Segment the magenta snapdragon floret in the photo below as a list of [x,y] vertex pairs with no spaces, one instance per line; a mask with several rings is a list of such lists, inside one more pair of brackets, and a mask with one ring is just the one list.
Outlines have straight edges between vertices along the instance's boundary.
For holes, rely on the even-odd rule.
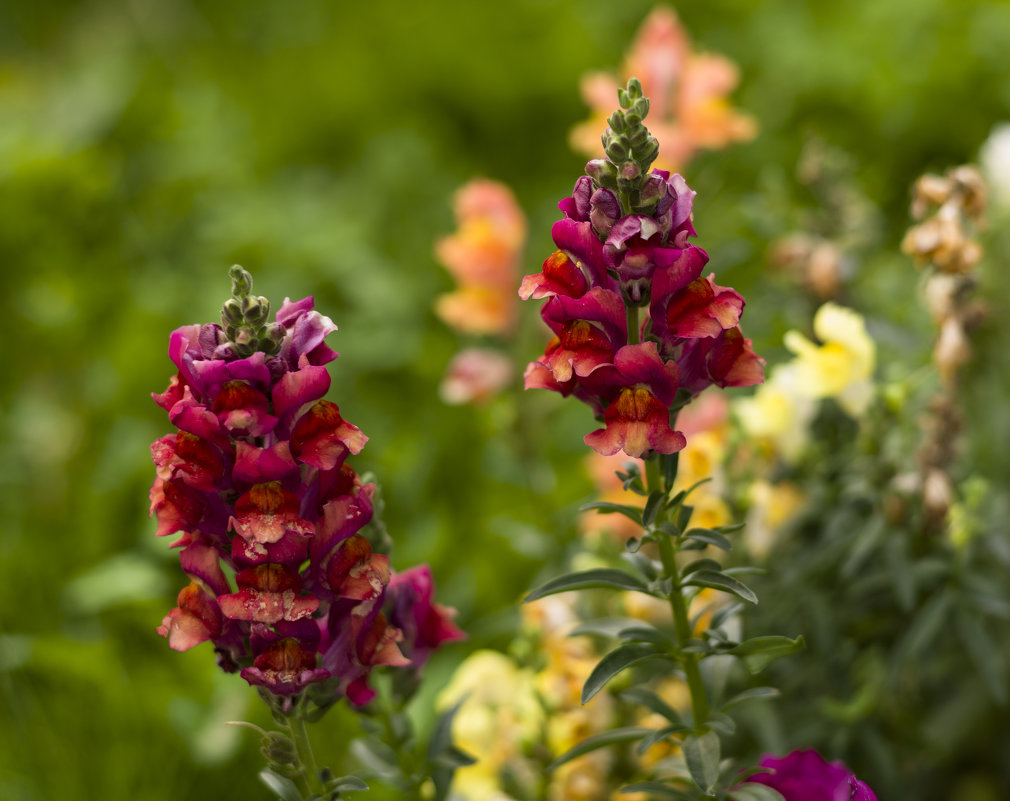
[[[369,438],[343,417],[336,404],[324,398],[331,385],[326,365],[338,356],[324,341],[337,326],[313,309],[312,297],[283,303],[273,323],[268,323],[269,303],[250,295],[251,279],[241,268],[233,268],[234,296],[225,305],[221,324],[183,326],[170,336],[169,355],[178,370],[164,393],[152,395],[179,431],[156,440],[151,449],[157,475],[151,491],[151,513],[158,517],[157,536],[179,534],[180,565],[191,580],[158,630],[175,650],[186,650],[208,640],[214,644],[221,666],[280,697],[293,696],[312,684],[326,683],[332,696],[343,694],[356,704],[369,700],[368,673],[377,664],[405,666],[414,663],[399,649],[404,633],[381,612],[387,604],[403,619],[404,594],[386,595],[393,575],[386,554],[374,553],[362,530],[372,521],[375,484],[363,483],[345,459],[360,452]],[[430,615],[431,599],[420,593],[413,602],[417,615]]]

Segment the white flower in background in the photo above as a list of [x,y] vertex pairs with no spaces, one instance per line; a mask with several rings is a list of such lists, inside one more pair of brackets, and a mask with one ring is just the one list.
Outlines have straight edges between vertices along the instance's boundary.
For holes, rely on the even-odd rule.
[[986,141],[982,144],[979,154],[979,163],[988,185],[993,206],[1004,211],[1010,210],[1010,123],[1003,122],[995,126]]

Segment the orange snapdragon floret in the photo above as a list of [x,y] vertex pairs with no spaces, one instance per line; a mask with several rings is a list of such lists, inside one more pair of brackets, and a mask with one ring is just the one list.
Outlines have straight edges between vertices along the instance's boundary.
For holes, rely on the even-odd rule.
[[693,52],[688,34],[672,9],[657,6],[642,24],[623,65],[620,82],[611,74],[598,72],[586,74],[580,84],[583,97],[592,110],[592,117],[572,130],[570,138],[572,148],[593,158],[601,154],[599,131],[603,128],[617,89],[633,76],[640,80],[644,94],[650,98],[650,131],[660,144],[660,155],[654,166],[672,171],[682,168],[699,149],[718,149],[738,141],[748,141],[756,135],[757,128],[754,119],[730,107],[727,97],[739,81],[737,66],[721,55]]
[[459,189],[455,196],[454,208],[458,226],[455,233],[440,240],[436,245],[436,256],[457,281],[459,289],[438,298],[435,311],[445,323],[464,333],[480,335],[504,335],[511,332],[515,323],[517,302],[514,287],[518,273],[519,255],[526,236],[526,220],[511,191],[503,184],[486,179],[474,179]]

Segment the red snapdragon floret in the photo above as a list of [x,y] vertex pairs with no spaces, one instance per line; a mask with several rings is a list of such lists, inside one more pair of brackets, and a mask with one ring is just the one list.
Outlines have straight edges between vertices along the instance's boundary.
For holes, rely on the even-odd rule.
[[558,250],[544,261],[541,273],[525,276],[520,287],[519,294],[522,299],[537,299],[559,295],[575,298],[581,298],[591,287],[591,282],[581,265],[562,251]]
[[244,570],[235,577],[239,587],[239,592],[218,597],[218,602],[224,615],[231,619],[271,624],[281,621],[295,621],[309,616],[319,608],[320,600],[313,596],[301,596],[301,579],[295,569],[281,564],[264,563]]
[[283,488],[279,482],[274,481],[255,485],[235,502],[235,514],[231,521],[231,525],[237,534],[246,539],[261,543],[277,543],[285,534],[292,533],[297,535],[310,536],[315,532],[314,523],[299,516],[300,504],[298,499],[294,494]]
[[291,434],[291,446],[295,459],[323,470],[330,470],[340,465],[348,454],[358,454],[364,446],[368,438],[356,427],[343,419],[336,404],[325,400],[319,400],[298,419]]
[[429,565],[421,565],[393,575],[387,593],[386,610],[391,624],[402,631],[403,639],[401,649],[409,658],[414,668],[421,668],[428,660],[432,652],[444,643],[464,639],[466,635],[455,625],[456,610],[434,602],[434,582]]
[[241,676],[252,685],[265,687],[277,696],[288,696],[302,691],[306,686],[323,681],[330,677],[330,672],[318,667],[315,646],[319,636],[315,625],[307,621],[308,626],[296,629],[293,636],[281,636],[265,627],[258,627],[254,638],[256,655],[252,666],[241,670]]
[[611,362],[616,351],[627,339],[626,320],[623,303],[617,293],[597,287],[578,299],[556,296],[549,300],[542,311],[543,318],[555,333],[555,337],[549,344],[540,362],[549,368],[555,380],[563,384],[574,376],[585,377],[598,367]]
[[178,594],[177,607],[171,610],[157,630],[160,635],[168,638],[170,648],[179,651],[185,651],[205,641],[213,640],[221,635],[224,622],[222,612],[215,598],[201,587],[198,582],[192,581]]
[[713,274],[705,278],[697,278],[679,290],[671,291],[653,298],[652,309],[653,332],[664,344],[675,343],[677,339],[687,338],[718,337],[723,331],[737,326],[745,304],[744,298],[731,288],[715,285]]
[[211,409],[222,425],[233,435],[259,437],[273,430],[279,419],[270,414],[270,403],[268,397],[244,381],[233,380],[225,384],[214,400]]
[[595,373],[588,384],[596,388],[601,397],[610,400],[603,413],[605,427],[586,435],[585,443],[603,455],[612,455],[622,449],[628,456],[639,458],[650,451],[669,454],[680,450],[687,444],[682,433],[671,430],[669,408],[675,398],[678,386],[679,373],[676,363],[672,361],[664,363],[660,357],[655,343],[647,342],[623,347],[615,355],[614,364]]

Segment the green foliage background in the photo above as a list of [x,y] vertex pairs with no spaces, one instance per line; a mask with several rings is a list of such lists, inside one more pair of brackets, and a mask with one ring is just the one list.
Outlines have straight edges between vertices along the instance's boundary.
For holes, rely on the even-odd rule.
[[[556,565],[572,535],[572,510],[592,492],[579,464],[590,413],[544,393],[478,410],[443,406],[436,388],[458,339],[433,316],[432,300],[452,284],[432,256],[432,242],[452,229],[451,192],[476,173],[510,183],[531,220],[525,272],[534,272],[551,249],[548,229],[584,162],[566,146],[568,128],[587,114],[576,90],[581,73],[615,67],[652,2],[391,2],[133,0],[126,2],[5,3],[0,8],[0,296],[7,346],[0,390],[0,797],[9,801],[264,798],[252,734],[219,726],[224,719],[264,719],[244,681],[218,675],[207,650],[173,654],[154,631],[182,583],[177,564],[147,518],[148,444],[170,428],[147,395],[168,383],[167,336],[179,324],[215,320],[235,261],[254,273],[257,291],[278,301],[310,294],[339,327],[332,399],[372,440],[353,466],[378,473],[387,501],[386,521],[395,539],[394,566],[430,561],[444,601],[456,606],[471,640],[448,650],[431,667],[431,693],[470,647],[507,644],[517,601],[537,573]],[[879,252],[863,266],[851,299],[878,321],[873,329],[886,353],[922,361],[929,348],[929,323],[911,299],[916,277],[896,247],[907,220],[908,188],[919,173],[971,160],[993,124],[1010,116],[1010,4],[977,0],[855,0],[836,4],[781,0],[713,0],[677,8],[698,45],[736,60],[743,78],[734,102],[759,120],[758,140],[697,158],[685,173],[697,193],[696,224],[718,277],[748,295],[747,331],[771,364],[781,355],[781,334],[809,319],[808,301],[765,270],[765,248],[809,201],[793,176],[801,147],[812,133],[851,154],[859,184],[879,211]],[[1006,411],[1006,348],[990,347],[971,399],[986,414],[972,469],[996,479],[1009,474]],[[319,750],[337,749],[358,731],[353,718],[338,712],[327,722]],[[515,357],[520,366],[543,347],[529,307]],[[1006,282],[998,279],[988,297],[995,321],[1006,317]]]

